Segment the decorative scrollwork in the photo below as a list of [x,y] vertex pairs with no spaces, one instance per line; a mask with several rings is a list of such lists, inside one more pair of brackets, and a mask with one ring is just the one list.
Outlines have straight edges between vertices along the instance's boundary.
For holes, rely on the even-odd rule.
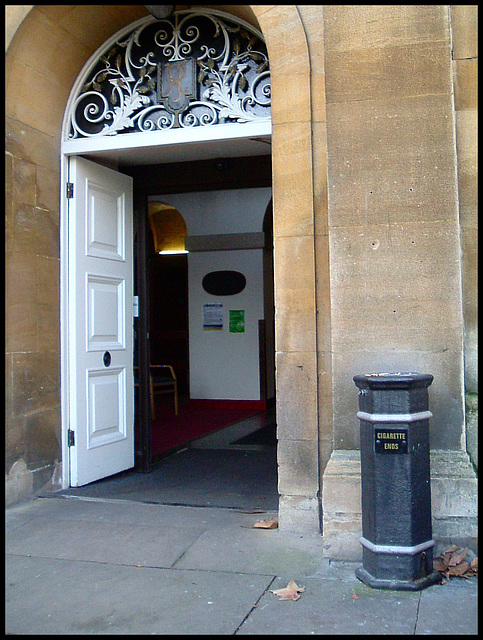
[[171,17],[158,20],[150,16],[139,22],[131,32],[101,50],[96,62],[86,71],[83,82],[72,104],[69,139],[178,128],[221,124],[231,122],[247,122],[270,119],[270,76],[267,52],[260,32],[246,23],[218,11],[199,8],[176,11]]

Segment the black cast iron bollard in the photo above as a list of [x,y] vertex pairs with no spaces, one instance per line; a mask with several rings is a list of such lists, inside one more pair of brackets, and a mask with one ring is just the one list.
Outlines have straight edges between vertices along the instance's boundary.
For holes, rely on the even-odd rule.
[[401,590],[421,590],[441,580],[441,574],[433,570],[433,549],[431,512],[429,431],[428,388],[433,380],[433,375],[412,373],[381,373],[354,376],[353,380],[359,389],[359,406],[362,494],[362,527],[363,567],[356,569],[356,576],[366,584],[374,588]]

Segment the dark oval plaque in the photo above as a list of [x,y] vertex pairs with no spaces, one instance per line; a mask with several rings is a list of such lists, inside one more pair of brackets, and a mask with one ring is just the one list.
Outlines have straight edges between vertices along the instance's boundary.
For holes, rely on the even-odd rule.
[[203,289],[208,293],[213,295],[222,296],[234,295],[240,293],[246,287],[246,278],[242,273],[235,271],[224,270],[220,271],[214,271],[205,275],[202,281]]

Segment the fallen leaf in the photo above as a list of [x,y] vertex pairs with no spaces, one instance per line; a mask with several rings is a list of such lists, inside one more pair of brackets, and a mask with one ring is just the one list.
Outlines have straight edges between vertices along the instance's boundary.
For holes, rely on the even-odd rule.
[[468,552],[468,548],[462,549],[454,545],[452,545],[433,560],[433,568],[441,573],[447,579],[455,576],[467,579],[473,576],[478,576],[478,558],[476,557],[469,561],[464,560]]
[[443,555],[449,553],[453,553],[459,549],[460,548],[453,544],[447,549],[443,552]]
[[449,575],[461,576],[468,570],[469,566],[467,562],[463,561],[456,566],[452,566],[448,568]]
[[292,578],[286,587],[281,589],[275,590],[269,590],[273,593],[278,596],[280,600],[290,600],[297,601],[300,597],[299,593],[303,593],[306,589],[303,587],[299,587]]
[[443,558],[439,556],[433,559],[433,568],[437,571],[438,571],[442,572],[446,570],[448,566],[449,558]]
[[449,561],[448,566],[453,567],[459,564],[462,562],[466,555],[468,551],[468,549],[466,548],[458,553],[453,553]]
[[359,597],[354,593],[356,592],[353,592],[352,597],[352,599],[359,599]]
[[258,522],[253,525],[253,528],[272,529],[278,528],[278,522],[272,517],[268,520],[262,520]]

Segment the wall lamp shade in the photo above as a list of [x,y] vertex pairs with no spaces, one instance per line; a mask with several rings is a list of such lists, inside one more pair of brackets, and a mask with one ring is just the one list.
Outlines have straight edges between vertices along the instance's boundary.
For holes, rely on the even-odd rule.
[[145,6],[151,14],[151,15],[157,19],[161,19],[166,18],[172,13],[174,9],[174,5],[145,5]]
[[181,214],[173,207],[160,201],[150,201],[148,204],[148,212],[150,228],[153,236],[154,246],[155,251],[160,254],[172,254],[187,253],[185,246],[187,231],[186,224]]

